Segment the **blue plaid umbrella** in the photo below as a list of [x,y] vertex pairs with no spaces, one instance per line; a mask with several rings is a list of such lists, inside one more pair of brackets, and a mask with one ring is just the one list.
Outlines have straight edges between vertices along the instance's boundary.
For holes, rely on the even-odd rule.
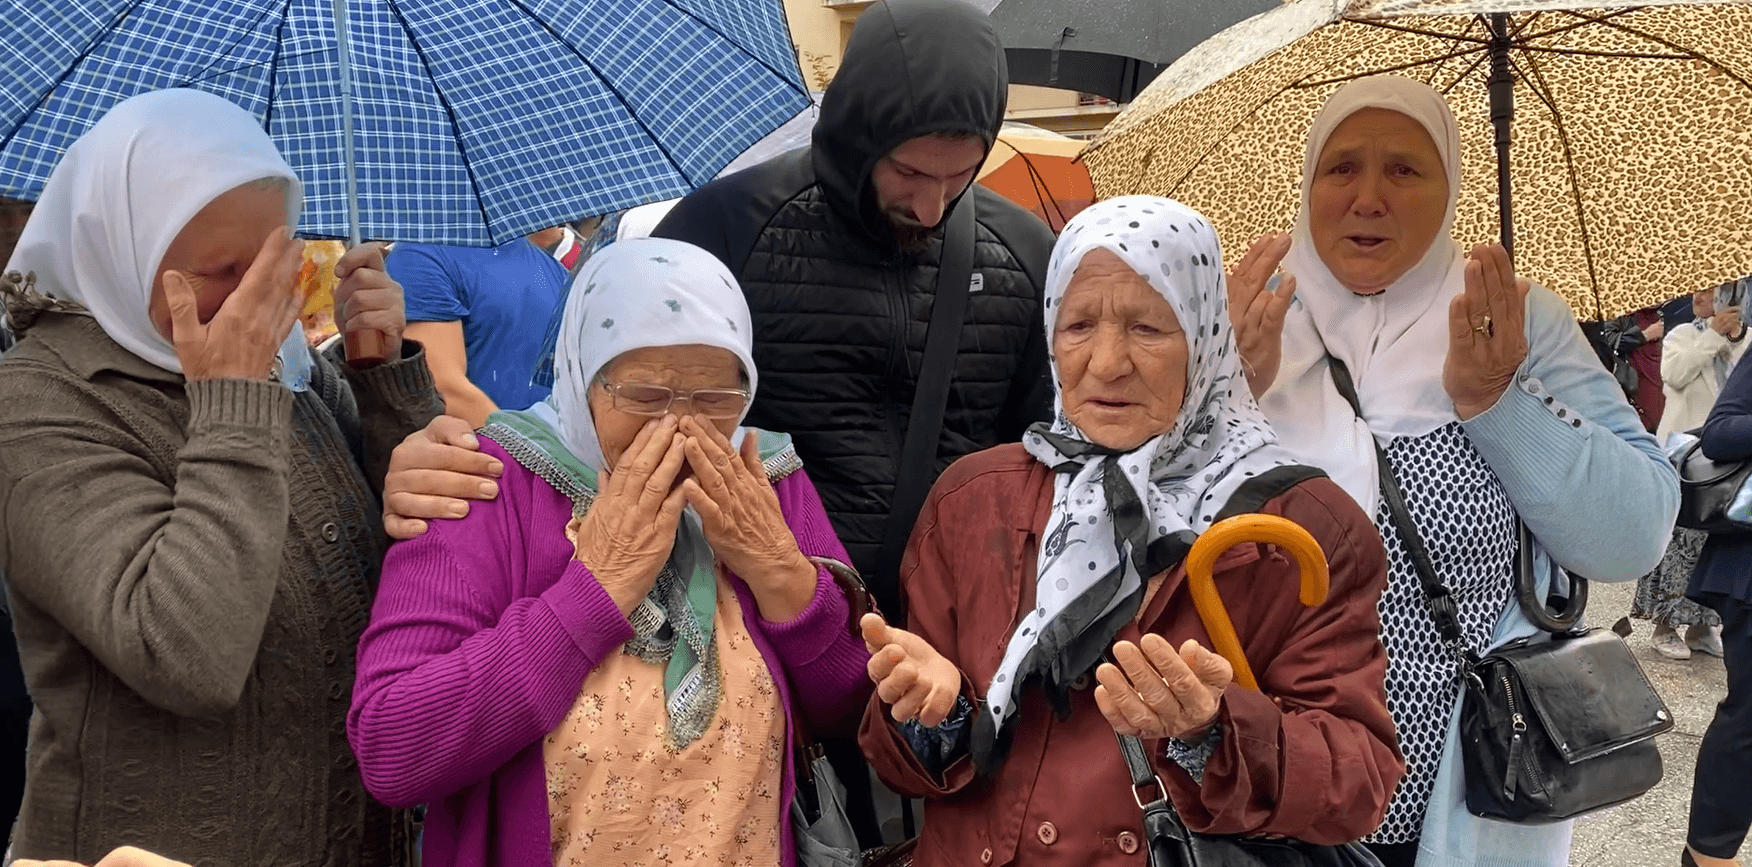
[[148,90],[187,86],[216,93],[256,113],[306,185],[305,235],[350,236],[349,202],[357,201],[359,231],[371,238],[485,246],[576,218],[681,195],[707,180],[752,143],[809,104],[779,0],[353,0],[348,10],[342,0],[0,0],[0,45],[7,46],[7,62],[0,66],[0,195],[34,200],[66,148],[116,102]]

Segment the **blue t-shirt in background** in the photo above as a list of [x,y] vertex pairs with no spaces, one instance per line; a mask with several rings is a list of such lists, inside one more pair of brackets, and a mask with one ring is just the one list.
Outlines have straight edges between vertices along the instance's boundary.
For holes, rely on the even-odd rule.
[[557,306],[563,302],[566,271],[553,257],[521,237],[495,248],[481,248],[397,243],[387,260],[388,273],[403,286],[408,322],[462,321],[469,379],[502,409],[522,410],[546,398],[551,389],[532,385],[530,381],[541,355],[544,332]]

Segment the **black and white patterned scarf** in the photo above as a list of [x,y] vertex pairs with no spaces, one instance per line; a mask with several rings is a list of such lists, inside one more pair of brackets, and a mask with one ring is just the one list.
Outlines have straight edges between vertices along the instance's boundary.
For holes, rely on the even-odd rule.
[[[1094,667],[1121,627],[1137,615],[1147,578],[1178,563],[1240,485],[1274,468],[1298,463],[1277,441],[1248,389],[1226,309],[1225,279],[1216,231],[1203,217],[1182,204],[1163,198],[1132,196],[1104,201],[1080,213],[1064,230],[1049,265],[1044,320],[1050,346],[1058,308],[1077,267],[1088,253],[1101,248],[1113,252],[1171,304],[1189,342],[1186,396],[1172,429],[1125,453],[1094,444],[1065,415],[1061,389],[1052,425],[1038,424],[1023,437],[1024,448],[1057,473],[1052,509],[1038,554],[1036,608],[1022,617],[987,693],[987,707],[974,728],[975,760],[985,765],[998,733],[1017,712],[1018,686],[1038,677],[1056,708],[1067,709],[1069,682]],[[1052,362],[1055,388],[1060,388],[1057,357]]]

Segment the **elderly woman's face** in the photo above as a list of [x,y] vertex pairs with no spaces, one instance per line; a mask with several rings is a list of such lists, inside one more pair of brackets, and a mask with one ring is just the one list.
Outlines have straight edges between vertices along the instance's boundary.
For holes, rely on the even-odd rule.
[[1185,397],[1189,352],[1188,340],[1169,302],[1111,251],[1097,249],[1086,255],[1075,271],[1058,308],[1053,335],[1053,350],[1058,366],[1062,400],[1066,415],[1092,442],[1107,448],[1128,451],[1173,428]]
[[[679,345],[635,349],[619,355],[604,368],[589,392],[589,403],[597,436],[608,468],[614,467],[640,430],[653,417],[618,407],[610,386],[631,385],[655,385],[668,387],[676,393],[668,412],[677,416],[694,414],[702,424],[713,424],[728,438],[737,426],[738,418],[709,418],[697,407],[683,401],[684,396],[696,389],[743,389],[740,363],[733,353],[720,347],[701,345]],[[688,474],[684,471],[677,481]]]
[[1416,265],[1430,248],[1445,216],[1449,191],[1446,172],[1434,142],[1423,125],[1402,113],[1371,107],[1352,114],[1335,129],[1318,158],[1309,195],[1310,230],[1317,254],[1337,279],[1352,292],[1366,296],[1383,290]]
[[168,340],[172,340],[171,319],[163,288],[164,273],[175,269],[186,277],[196,295],[198,318],[204,323],[210,321],[227,298],[235,291],[272,231],[288,224],[285,189],[273,185],[247,184],[221,194],[196,214],[172,241],[155,274],[147,311],[155,327]]

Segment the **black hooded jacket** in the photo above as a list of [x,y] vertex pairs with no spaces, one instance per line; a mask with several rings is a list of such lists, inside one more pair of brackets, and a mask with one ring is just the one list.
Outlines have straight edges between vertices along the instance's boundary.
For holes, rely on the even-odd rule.
[[[752,311],[760,389],[746,423],[791,434],[841,539],[887,610],[896,611],[896,576],[874,574],[917,381],[937,279],[941,232],[922,253],[903,253],[878,205],[869,177],[878,160],[901,143],[930,133],[967,132],[993,143],[1002,123],[1008,92],[1003,49],[985,16],[964,0],[885,0],[874,5],[858,19],[836,78],[825,93],[811,145],[709,184],[681,200],[654,234],[695,244],[715,253],[738,275]],[[984,448],[1018,439],[1029,423],[1048,417],[1051,397],[1041,304],[1053,234],[1038,218],[976,183],[950,209],[976,203],[975,291],[964,322],[933,478],[954,459]]]

